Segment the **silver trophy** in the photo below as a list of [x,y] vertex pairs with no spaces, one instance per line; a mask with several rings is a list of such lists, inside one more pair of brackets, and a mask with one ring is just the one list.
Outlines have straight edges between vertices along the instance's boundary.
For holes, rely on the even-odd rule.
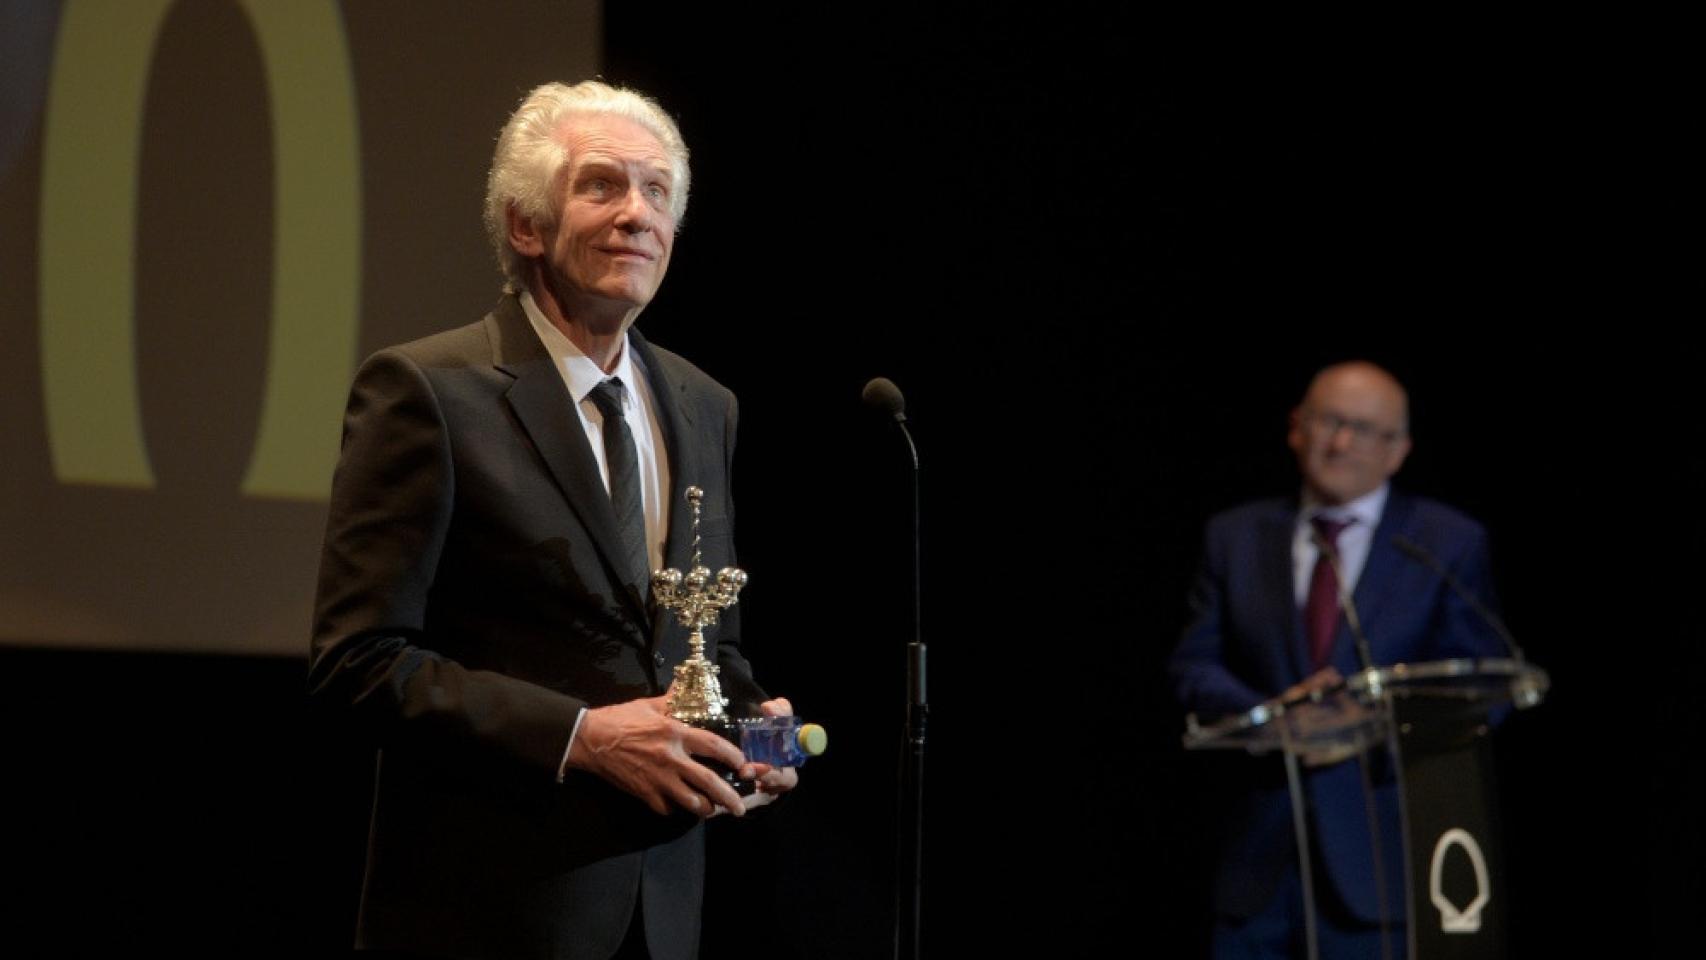
[[[797,766],[826,749],[827,736],[821,725],[804,723],[795,717],[730,718],[718,678],[719,667],[704,658],[704,629],[717,623],[720,612],[736,604],[748,574],[735,567],[724,567],[714,575],[702,565],[700,529],[703,490],[689,485],[684,494],[692,510],[692,561],[686,575],[670,567],[653,572],[652,585],[658,606],[675,614],[682,625],[690,629],[688,658],[674,668],[674,677],[666,701],[666,710],[675,720],[713,731],[735,743],[749,760],[780,766]],[[733,772],[712,764],[743,794],[753,789],[750,781],[738,781]]]
[[704,658],[704,627],[716,625],[720,611],[737,603],[739,593],[747,581],[747,573],[735,567],[725,567],[714,576],[702,565],[700,527],[703,491],[696,486],[689,486],[684,494],[692,510],[692,564],[685,577],[679,570],[668,568],[655,571],[651,580],[658,606],[674,613],[682,624],[690,630],[688,659],[676,666],[666,706],[671,716],[691,725],[721,730],[728,725],[727,700],[722,694],[718,678],[719,668]]

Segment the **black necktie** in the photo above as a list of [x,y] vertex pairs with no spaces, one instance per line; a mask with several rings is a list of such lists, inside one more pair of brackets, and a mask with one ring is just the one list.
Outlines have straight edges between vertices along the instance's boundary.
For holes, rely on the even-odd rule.
[[648,582],[650,571],[636,446],[623,412],[622,396],[624,387],[620,379],[612,377],[599,383],[588,396],[599,409],[603,419],[602,434],[610,481],[609,490],[618,533],[627,567],[626,575],[642,585]]

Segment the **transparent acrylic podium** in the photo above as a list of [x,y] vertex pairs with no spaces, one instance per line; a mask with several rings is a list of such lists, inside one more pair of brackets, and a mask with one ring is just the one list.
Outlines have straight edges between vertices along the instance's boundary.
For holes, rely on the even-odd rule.
[[[1361,757],[1378,748],[1390,750],[1398,793],[1406,890],[1405,955],[1410,959],[1505,957],[1503,924],[1483,923],[1482,912],[1500,875],[1487,736],[1489,725],[1510,708],[1525,709],[1541,703],[1550,687],[1547,672],[1524,661],[1502,657],[1395,664],[1357,672],[1333,687],[1286,700],[1276,699],[1205,725],[1189,715],[1183,741],[1186,749],[1279,753],[1284,757],[1300,867],[1309,958],[1317,958],[1316,906],[1303,769]],[[1444,879],[1453,856],[1467,864],[1473,889],[1452,889]]]

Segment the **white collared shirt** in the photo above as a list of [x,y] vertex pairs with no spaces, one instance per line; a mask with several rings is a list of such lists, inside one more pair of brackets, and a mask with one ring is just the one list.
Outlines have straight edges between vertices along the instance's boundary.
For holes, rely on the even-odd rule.
[[1312,575],[1319,552],[1312,534],[1311,518],[1320,513],[1336,521],[1355,520],[1339,534],[1336,544],[1345,581],[1344,593],[1352,593],[1368,560],[1374,536],[1389,495],[1389,484],[1382,484],[1379,488],[1348,503],[1332,507],[1324,507],[1305,493],[1295,523],[1292,550],[1295,598],[1300,610],[1306,603]]
[[523,291],[519,296],[522,307],[568,389],[600,471],[604,488],[609,492],[610,480],[603,439],[603,416],[589,397],[594,387],[612,376],[622,381],[624,415],[634,440],[638,461],[643,509],[645,517],[647,558],[650,571],[664,565],[664,542],[668,530],[670,477],[668,460],[651,390],[640,358],[629,348],[626,338],[614,369],[608,375],[544,316],[529,292]]

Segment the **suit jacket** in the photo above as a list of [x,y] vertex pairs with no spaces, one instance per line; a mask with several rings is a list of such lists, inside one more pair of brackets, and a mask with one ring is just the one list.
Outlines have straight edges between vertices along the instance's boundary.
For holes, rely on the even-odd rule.
[[[316,703],[342,710],[380,749],[357,945],[455,957],[606,958],[620,941],[640,900],[654,958],[690,957],[696,953],[703,878],[703,830],[692,816],[662,817],[596,777],[572,771],[560,786],[555,777],[579,710],[663,693],[687,649],[685,629],[648,608],[649,586],[622,572],[615,518],[590,445],[560,375],[513,296],[478,323],[379,352],[363,364],[352,387],[322,556],[309,687]],[[737,419],[734,396],[695,367],[630,331],[629,343],[645,366],[669,458],[672,495],[667,564],[685,569],[691,558],[690,512],[681,496],[688,484],[703,488],[702,561],[713,570],[734,563],[729,475]],[[737,716],[765,698],[738,647],[737,607],[707,633],[707,649]]]
[[[1298,507],[1296,500],[1271,500],[1246,505],[1214,517],[1207,525],[1203,564],[1191,597],[1192,617],[1169,666],[1179,702],[1206,718],[1244,712],[1300,681],[1311,672],[1301,615],[1294,593],[1292,542]],[[1440,577],[1393,545],[1399,534],[1433,553],[1471,591],[1490,604],[1492,595],[1485,531],[1475,522],[1442,504],[1391,492],[1353,595],[1375,664],[1505,655],[1501,639]],[[1215,902],[1218,913],[1235,918],[1251,916],[1268,902],[1284,869],[1293,868],[1295,846],[1288,793],[1276,758],[1272,764],[1254,763],[1240,813],[1231,824],[1217,872]],[[1371,923],[1381,916],[1360,764],[1353,761],[1307,772],[1305,785],[1316,852],[1337,896],[1353,915]],[[1389,918],[1404,918],[1401,839],[1396,789],[1384,764],[1374,762],[1375,800],[1387,880]],[[1361,668],[1351,633],[1341,613],[1329,662],[1347,676]]]

